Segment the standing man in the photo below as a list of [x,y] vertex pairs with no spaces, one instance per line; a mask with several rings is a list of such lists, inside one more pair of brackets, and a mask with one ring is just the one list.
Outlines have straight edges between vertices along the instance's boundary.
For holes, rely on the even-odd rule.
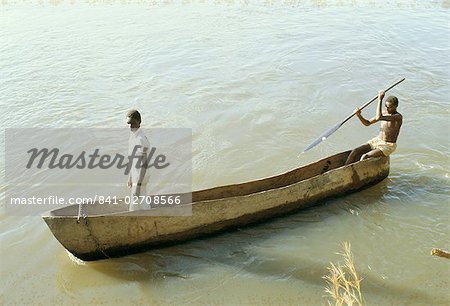
[[375,117],[369,120],[365,119],[361,114],[361,110],[358,108],[355,109],[355,113],[363,125],[369,126],[381,120],[381,125],[379,135],[369,141],[365,144],[353,150],[350,154],[345,164],[347,164],[373,157],[388,156],[395,151],[397,146],[396,142],[399,134],[403,118],[401,114],[397,112],[398,100],[396,96],[389,96],[386,100],[385,106],[386,112],[382,114],[382,103],[385,93],[384,91],[379,91],[377,109]]
[[129,160],[132,164],[128,179],[127,185],[131,190],[129,211],[132,211],[142,209],[149,209],[150,207],[142,197],[142,196],[146,196],[146,185],[148,181],[147,168],[147,160],[150,144],[147,138],[140,127],[141,121],[141,115],[137,110],[133,109],[127,112],[127,122],[130,126],[129,148],[128,153],[129,157],[134,156],[138,157]]

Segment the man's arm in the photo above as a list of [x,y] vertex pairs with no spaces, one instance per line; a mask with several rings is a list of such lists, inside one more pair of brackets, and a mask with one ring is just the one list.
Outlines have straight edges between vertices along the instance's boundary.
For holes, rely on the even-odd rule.
[[354,112],[363,125],[368,126],[379,121],[382,117],[382,101],[384,97],[385,93],[384,91],[379,91],[378,96],[378,103],[377,107],[376,116],[375,117],[368,120],[364,118],[361,114],[361,110],[358,108],[356,108]]
[[401,124],[403,118],[401,114],[397,113],[398,114],[388,115],[382,115],[379,120],[380,121],[386,121],[397,122]]
[[141,158],[139,168],[138,166],[139,175],[138,173],[137,184],[138,186],[142,185],[143,182],[148,168],[148,160],[146,150],[146,148],[144,148],[144,152],[142,156],[139,158]]
[[358,108],[356,108],[354,112],[362,124],[366,126],[369,126],[374,123],[377,122],[376,118],[371,118],[373,119],[368,120],[361,115],[361,110]]
[[381,90],[381,91],[378,92],[378,103],[376,113],[375,120],[378,121],[379,121],[382,116],[382,101],[385,95],[385,92]]

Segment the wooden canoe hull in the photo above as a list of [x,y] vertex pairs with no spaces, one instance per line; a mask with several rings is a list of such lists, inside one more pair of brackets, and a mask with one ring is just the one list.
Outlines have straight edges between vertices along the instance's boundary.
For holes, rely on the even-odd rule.
[[193,192],[192,216],[138,216],[128,212],[119,214],[101,213],[90,215],[85,221],[77,222],[77,206],[55,210],[43,217],[53,234],[68,251],[82,260],[96,260],[138,252],[147,249],[175,243],[264,220],[310,206],[325,198],[341,195],[381,181],[389,175],[389,158],[384,157],[362,161],[346,166],[342,166],[350,151],[348,151],[321,160],[306,166],[272,177],[246,183],[224,186]]

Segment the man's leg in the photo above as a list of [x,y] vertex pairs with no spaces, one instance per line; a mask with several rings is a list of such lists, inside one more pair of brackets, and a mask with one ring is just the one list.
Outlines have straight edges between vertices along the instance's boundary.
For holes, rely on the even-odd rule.
[[[132,176],[133,185],[131,189],[131,193],[132,201],[130,205],[130,211],[133,210],[133,211],[138,210],[151,208],[149,204],[147,204],[147,199],[141,198],[146,196],[146,186],[148,178],[146,176],[147,167],[141,167],[137,169],[133,169]],[[135,184],[135,180],[137,181]]]
[[146,181],[144,181],[145,184],[138,183],[133,185],[131,189],[131,201],[129,209],[131,211],[133,211],[145,209],[150,209],[151,207],[149,200],[151,199],[145,198],[147,195],[146,189],[147,189]]
[[347,165],[355,162],[360,160],[361,157],[365,154],[371,151],[371,147],[369,144],[365,144],[363,145],[358,147],[353,150],[348,157],[345,163]]
[[138,197],[140,193],[140,186],[139,186],[135,183],[134,182],[131,188],[130,200],[129,211],[134,211],[139,210],[139,204],[138,206],[139,200],[139,198]]
[[360,160],[364,160],[365,159],[379,157],[384,156],[383,152],[379,149],[375,149],[370,151],[369,152],[362,155]]

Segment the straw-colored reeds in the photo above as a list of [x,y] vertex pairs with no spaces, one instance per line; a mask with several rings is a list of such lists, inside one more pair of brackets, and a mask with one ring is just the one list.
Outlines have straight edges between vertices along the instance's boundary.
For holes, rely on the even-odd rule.
[[331,263],[328,269],[328,274],[323,277],[326,280],[327,284],[325,291],[329,296],[328,305],[363,305],[363,301],[360,284],[362,280],[358,275],[355,268],[353,260],[353,256],[350,243],[345,242],[342,244],[343,252],[338,254],[343,256],[345,261],[344,265]]

